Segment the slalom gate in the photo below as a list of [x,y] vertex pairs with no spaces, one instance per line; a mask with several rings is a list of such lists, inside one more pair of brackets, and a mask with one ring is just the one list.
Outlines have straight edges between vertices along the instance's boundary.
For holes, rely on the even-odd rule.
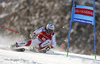
[[93,25],[94,27],[94,55],[96,60],[96,36],[95,31],[96,33],[95,28],[95,0],[93,0],[93,7],[80,5],[75,5],[75,0],[73,0],[72,12],[70,24],[69,35],[68,39],[67,52],[67,56],[68,58],[69,46],[70,40],[71,30],[72,22],[77,22],[87,24]]

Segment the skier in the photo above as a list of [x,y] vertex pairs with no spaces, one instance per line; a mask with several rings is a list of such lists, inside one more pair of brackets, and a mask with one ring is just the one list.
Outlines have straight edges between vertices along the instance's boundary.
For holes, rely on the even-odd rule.
[[[25,42],[15,43],[12,47],[16,46],[15,47],[27,46],[31,46],[34,47],[35,46],[39,46],[38,50],[40,50],[45,49],[45,53],[47,51],[49,51],[49,49],[54,48],[56,45],[56,40],[54,32],[54,29],[55,27],[53,23],[49,23],[49,25],[48,23],[46,27],[43,27],[39,29],[34,31],[33,34],[32,39],[28,41]],[[37,39],[36,36],[36,35],[38,35]]]

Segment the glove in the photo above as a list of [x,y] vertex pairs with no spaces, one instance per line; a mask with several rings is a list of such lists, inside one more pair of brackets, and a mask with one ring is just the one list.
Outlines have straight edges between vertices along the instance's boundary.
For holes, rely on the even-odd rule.
[[33,33],[32,39],[36,39],[36,35],[34,34]]
[[49,51],[51,48],[51,46],[47,46],[46,49],[46,51]]

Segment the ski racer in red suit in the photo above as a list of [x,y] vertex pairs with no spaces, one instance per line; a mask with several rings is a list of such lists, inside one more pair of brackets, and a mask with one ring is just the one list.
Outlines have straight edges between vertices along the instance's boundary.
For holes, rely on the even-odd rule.
[[[39,45],[39,49],[37,50],[41,50],[45,48],[49,50],[50,49],[55,47],[56,45],[56,40],[54,32],[54,29],[55,27],[53,23],[49,23],[49,25],[48,23],[46,27],[43,27],[39,29],[34,31],[33,33],[32,40],[31,40],[24,42],[16,43],[15,45],[16,47],[27,46],[32,46],[33,47]],[[36,36],[36,35],[38,35],[37,39]],[[52,42],[52,43],[51,44],[51,42]]]

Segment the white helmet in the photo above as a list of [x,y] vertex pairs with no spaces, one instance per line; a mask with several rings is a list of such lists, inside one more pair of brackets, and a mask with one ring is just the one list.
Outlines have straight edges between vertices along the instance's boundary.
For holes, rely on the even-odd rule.
[[48,23],[50,24],[47,24],[46,28],[46,32],[50,34],[53,33],[55,27],[53,23]]

